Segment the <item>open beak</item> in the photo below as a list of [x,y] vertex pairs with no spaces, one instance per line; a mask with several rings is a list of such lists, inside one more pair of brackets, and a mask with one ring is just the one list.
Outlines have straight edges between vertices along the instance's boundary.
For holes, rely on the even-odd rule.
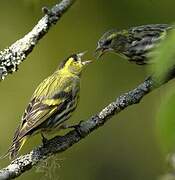
[[[82,57],[87,53],[87,51],[83,51],[85,52],[82,52],[78,54],[77,55],[81,62]],[[86,65],[92,62],[93,61],[87,60],[89,61],[82,61],[82,65]]]
[[82,64],[85,65],[92,63],[92,61],[90,60],[86,61],[83,61]]
[[107,52],[111,52],[114,50],[112,48],[102,47],[101,47],[98,45],[95,51],[95,57],[98,59],[102,56]]
[[95,56],[98,60],[107,50],[106,49],[99,46],[98,45],[95,51]]
[[83,51],[85,52],[82,52],[78,54],[77,55],[80,60],[87,52],[88,51]]

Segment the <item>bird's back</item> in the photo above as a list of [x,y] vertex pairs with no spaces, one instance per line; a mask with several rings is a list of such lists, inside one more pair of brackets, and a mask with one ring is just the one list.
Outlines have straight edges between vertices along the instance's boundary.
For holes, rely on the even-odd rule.
[[173,26],[165,24],[149,24],[151,25],[146,25],[130,28],[128,31],[128,42],[126,47],[123,53],[130,61],[134,61],[138,64],[147,64],[148,53],[154,49],[160,40],[164,39],[167,34],[167,33],[169,30],[174,28]]

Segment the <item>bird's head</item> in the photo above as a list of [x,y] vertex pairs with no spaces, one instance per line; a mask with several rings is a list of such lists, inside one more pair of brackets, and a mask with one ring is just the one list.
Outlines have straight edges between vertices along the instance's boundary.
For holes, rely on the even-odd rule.
[[87,64],[91,63],[91,61],[87,60],[89,61],[82,61],[82,58],[86,52],[81,52],[83,53],[75,54],[74,54],[70,56],[64,61],[60,64],[59,69],[59,70],[61,69],[65,71],[67,71],[71,73],[76,75],[80,75],[82,71]]
[[101,38],[99,40],[97,45],[96,52],[97,58],[101,57],[104,53],[111,51],[112,52],[120,53],[126,44],[127,39],[127,35],[128,35],[126,31],[111,30],[103,34]]

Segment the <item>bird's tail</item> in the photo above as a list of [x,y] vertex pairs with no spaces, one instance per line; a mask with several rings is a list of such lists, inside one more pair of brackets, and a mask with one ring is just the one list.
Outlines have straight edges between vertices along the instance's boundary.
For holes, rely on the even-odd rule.
[[27,137],[22,138],[21,140],[17,141],[16,142],[12,144],[11,148],[9,150],[9,157],[10,159],[14,159],[18,154],[19,151],[22,147],[26,141],[27,139]]
[[8,150],[4,155],[0,157],[0,159],[3,159],[9,155],[9,159],[11,159],[11,160],[17,157],[19,151],[22,147],[26,141],[27,139],[27,137],[25,137],[20,140],[13,142],[12,144]]

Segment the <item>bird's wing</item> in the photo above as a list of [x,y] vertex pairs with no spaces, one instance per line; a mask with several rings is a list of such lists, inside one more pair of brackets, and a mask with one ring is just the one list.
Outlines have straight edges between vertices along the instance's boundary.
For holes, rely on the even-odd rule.
[[[46,120],[52,115],[57,112],[62,111],[63,108],[66,108],[68,103],[77,96],[79,89],[79,78],[77,79],[70,79],[64,80],[66,79],[53,80],[53,78],[51,75],[52,84],[46,82],[49,82],[47,78],[44,82],[44,87],[45,88],[40,88],[43,87],[41,83],[34,93],[30,102],[23,115],[20,126],[18,127],[16,131],[13,139],[13,143],[20,140],[25,136],[33,131],[37,130],[38,127]],[[48,87],[49,87],[55,83],[60,84],[59,89],[62,89],[60,90],[56,89],[55,88],[53,93],[48,92]],[[43,94],[46,96],[43,98],[41,98],[41,94]],[[41,89],[45,92],[42,93],[40,91]],[[58,87],[58,85],[54,85],[53,87]],[[54,88],[49,88],[52,89]]]
[[26,135],[34,130],[36,130],[39,125],[40,125],[48,118],[64,106],[66,106],[68,97],[71,96],[71,92],[67,93],[63,91],[56,95],[61,97],[57,97],[57,100],[50,99],[42,100],[36,98],[32,99],[25,111],[25,112],[22,118],[20,126],[18,127],[16,131],[13,139],[13,143],[20,140],[21,139]]
[[131,45],[135,46],[137,45],[137,41],[141,45],[143,46],[152,44],[157,41],[165,37],[167,30],[169,30],[173,28],[172,26],[165,24],[153,24],[149,25],[146,25],[130,28],[129,31],[131,35],[132,39],[130,40],[134,43]]
[[173,26],[166,24],[151,24],[149,25],[145,25],[141,26],[133,27],[129,29],[130,32],[135,34],[136,35],[142,35],[139,37],[143,37],[144,34],[147,34],[151,36],[152,35],[157,36],[155,35],[159,36],[159,34],[163,32],[173,28]]
[[[123,53],[125,54],[129,57],[131,61],[135,61],[139,64],[145,64],[145,62],[144,62],[150,54],[147,53],[158,45],[158,42],[166,37],[167,31],[173,28],[172,26],[165,24],[153,24],[151,25],[146,25],[135,27],[129,29],[128,44],[127,51]],[[146,60],[146,64],[148,63]]]

